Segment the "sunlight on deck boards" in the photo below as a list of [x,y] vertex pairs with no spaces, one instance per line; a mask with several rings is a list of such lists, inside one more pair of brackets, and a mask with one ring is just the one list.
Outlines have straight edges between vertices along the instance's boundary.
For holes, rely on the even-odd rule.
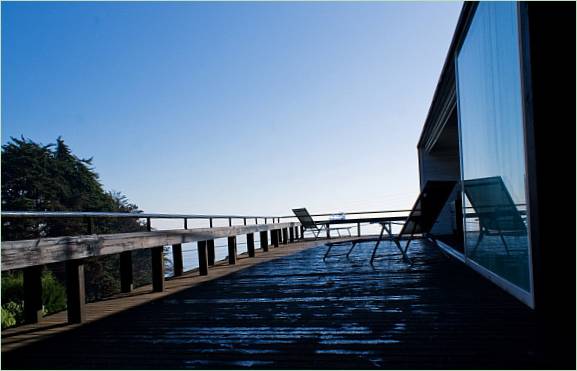
[[[104,300],[87,304],[87,321],[83,324],[67,324],[66,310],[61,312],[47,316],[38,324],[25,325],[10,329],[2,330],[2,352],[8,351],[21,346],[40,340],[45,337],[64,332],[81,326],[85,324],[145,303],[164,297],[205,282],[213,280],[255,265],[289,255],[314,246],[322,245],[327,240],[319,239],[315,241],[309,240],[283,245],[277,248],[270,246],[269,251],[265,253],[260,249],[255,250],[256,254],[255,258],[249,258],[247,253],[240,254],[236,264],[230,266],[226,259],[216,262],[214,266],[210,267],[208,276],[198,276],[198,268],[187,272],[179,277],[169,278],[166,282],[166,288],[164,292],[152,292],[152,285],[147,285],[134,289],[131,293],[123,294],[118,294]],[[343,239],[334,238],[329,241],[338,241]]]
[[[532,311],[466,267],[445,256],[427,241],[414,241],[409,252],[415,264],[410,266],[394,255],[377,260],[373,266],[368,264],[374,243],[361,243],[350,257],[334,256],[322,261],[327,247],[301,243],[270,250],[268,256],[239,260],[239,267],[246,261],[263,259],[263,263],[233,271],[224,265],[214,269],[212,279],[192,287],[177,280],[169,285],[169,293],[157,300],[120,312],[41,341],[2,353],[2,368],[118,369],[249,368],[303,368],[307,369],[380,368],[404,369],[457,368],[539,368],[540,360],[534,337],[534,317]],[[385,242],[382,253],[394,253],[396,248]],[[334,247],[335,255],[346,251],[348,246]],[[116,299],[120,302],[137,299]]]

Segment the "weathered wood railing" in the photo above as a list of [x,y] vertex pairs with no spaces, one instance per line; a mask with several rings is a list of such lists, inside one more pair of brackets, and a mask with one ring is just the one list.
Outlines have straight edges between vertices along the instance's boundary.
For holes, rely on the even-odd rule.
[[[182,243],[197,242],[200,275],[208,275],[209,267],[215,264],[215,239],[228,238],[228,264],[237,264],[237,236],[246,235],[248,257],[255,257],[254,233],[260,233],[260,247],[265,253],[269,248],[269,233],[274,247],[291,242],[303,237],[298,223],[294,222],[246,225],[246,219],[251,218],[258,222],[257,217],[234,217],[244,219],[244,225],[233,225],[229,217],[229,227],[220,227],[110,234],[101,235],[95,234],[77,236],[55,237],[3,242],[1,248],[1,271],[22,269],[24,281],[24,308],[25,320],[29,323],[38,322],[42,316],[42,296],[41,273],[43,264],[63,262],[66,267],[67,309],[69,322],[76,323],[83,322],[86,318],[85,304],[84,263],[86,258],[115,254],[120,254],[120,280],[121,292],[130,292],[133,288],[132,251],[147,249],[151,251],[152,273],[152,287],[154,291],[164,291],[165,278],[163,252],[164,246],[172,245],[174,276],[183,275]],[[163,214],[138,214],[130,217],[153,218]],[[110,213],[101,213],[103,217],[111,217]],[[212,216],[210,223],[212,227],[212,218],[223,218],[223,216]],[[185,216],[185,226],[190,216]],[[2,212],[3,217],[10,216]],[[150,218],[147,224],[150,230]],[[26,217],[31,217],[31,212]]]

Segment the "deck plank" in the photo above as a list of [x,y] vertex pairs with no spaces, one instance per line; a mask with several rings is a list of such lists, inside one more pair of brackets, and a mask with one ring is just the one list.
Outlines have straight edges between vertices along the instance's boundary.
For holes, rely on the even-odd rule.
[[[89,323],[79,326],[62,325],[55,319],[45,323],[48,328],[18,335],[25,327],[2,333],[2,368],[84,369],[89,368],[140,369],[225,368],[387,368],[391,369],[472,368],[539,368],[540,360],[535,343],[535,318],[531,310],[464,266],[446,257],[425,241],[417,241],[410,250],[415,263],[412,267],[393,257],[377,260],[373,268],[369,263],[371,242],[360,244],[350,258],[332,257],[323,262],[324,246],[312,247],[306,243],[294,244],[257,254],[257,259],[240,259],[237,266],[218,265],[208,277],[182,277],[167,282],[167,293],[147,293],[145,287],[123,297],[89,305]],[[22,346],[23,340],[32,338],[41,339]],[[346,246],[332,248],[336,252],[346,250]]]

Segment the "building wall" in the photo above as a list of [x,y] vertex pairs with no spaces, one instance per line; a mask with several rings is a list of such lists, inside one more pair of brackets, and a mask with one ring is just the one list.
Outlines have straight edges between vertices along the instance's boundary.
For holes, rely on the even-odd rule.
[[[420,182],[421,190],[428,180],[454,180],[459,181],[460,176],[459,157],[458,151],[447,151],[431,153],[422,148],[419,148]],[[448,235],[453,234],[457,227],[455,223],[455,211],[453,202],[448,202],[443,209],[431,233],[437,235]],[[456,189],[449,199],[454,200],[456,196]]]

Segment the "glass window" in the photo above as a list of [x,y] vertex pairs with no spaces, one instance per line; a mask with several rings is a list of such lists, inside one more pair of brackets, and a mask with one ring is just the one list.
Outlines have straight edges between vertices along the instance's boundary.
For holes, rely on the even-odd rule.
[[480,2],[467,34],[457,55],[457,79],[463,189],[465,247],[467,257],[504,279],[528,292],[530,288],[530,271],[528,233],[526,220],[525,164],[519,45],[516,4],[505,2]]

